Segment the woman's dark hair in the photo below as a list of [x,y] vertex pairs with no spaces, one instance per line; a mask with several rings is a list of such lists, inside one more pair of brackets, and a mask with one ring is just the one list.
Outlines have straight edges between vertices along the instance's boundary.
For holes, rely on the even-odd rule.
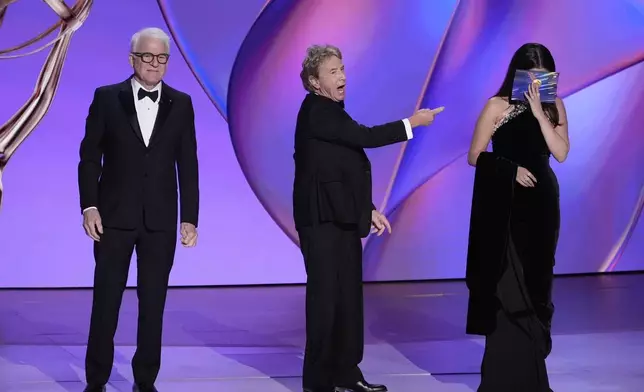
[[[517,69],[522,70],[528,70],[536,68],[543,68],[550,72],[555,72],[556,68],[554,59],[550,51],[544,45],[536,43],[527,43],[522,46],[516,51],[511,60],[504,80],[500,88],[495,96],[511,99],[513,82],[515,75]],[[542,103],[543,108],[551,122],[555,125],[559,125],[559,114],[555,103]]]

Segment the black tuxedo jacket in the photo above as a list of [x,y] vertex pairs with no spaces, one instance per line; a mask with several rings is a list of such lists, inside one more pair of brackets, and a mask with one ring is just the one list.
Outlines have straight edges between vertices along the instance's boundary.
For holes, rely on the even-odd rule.
[[194,112],[190,96],[174,89],[164,83],[162,87],[157,117],[148,146],[144,144],[136,113],[131,79],[121,83],[97,88],[87,116],[85,135],[81,143],[78,176],[81,210],[97,206],[105,227],[121,229],[136,229],[144,218],[145,227],[151,230],[176,230],[178,218],[177,203],[177,189],[181,196],[180,217],[182,222],[198,224],[199,197],[197,148],[194,121]]
[[369,233],[371,225],[371,212],[375,208],[372,202],[372,189],[371,166],[368,158],[363,149],[379,147],[407,140],[407,136],[403,120],[369,128],[357,123],[345,112],[343,104],[315,94],[308,94],[303,101],[298,115],[295,136],[295,173],[293,197],[293,210],[296,229],[328,222],[355,225],[361,236],[366,237]]

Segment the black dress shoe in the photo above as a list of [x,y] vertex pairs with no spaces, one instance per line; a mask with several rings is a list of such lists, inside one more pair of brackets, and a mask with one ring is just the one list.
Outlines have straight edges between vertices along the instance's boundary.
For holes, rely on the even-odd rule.
[[84,390],[84,392],[104,392],[106,391],[106,387],[103,385],[95,386],[97,385],[88,385]]
[[387,387],[383,385],[371,384],[365,381],[359,381],[352,385],[341,385],[335,388],[341,392],[384,392],[388,391]]
[[134,391],[132,392],[158,392],[158,390],[153,386],[134,385],[132,390]]

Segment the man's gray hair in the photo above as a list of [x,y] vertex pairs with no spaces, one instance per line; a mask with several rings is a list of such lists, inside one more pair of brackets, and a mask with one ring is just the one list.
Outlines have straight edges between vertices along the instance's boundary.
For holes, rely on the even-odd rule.
[[158,39],[164,42],[166,47],[166,51],[169,52],[170,48],[170,39],[167,33],[165,33],[162,29],[154,27],[145,28],[137,32],[131,37],[130,49],[132,53],[137,51],[138,44],[141,38],[149,38]]
[[342,54],[339,48],[331,45],[313,45],[307,48],[306,55],[302,63],[302,69],[300,76],[305,89],[310,92],[315,92],[314,88],[310,83],[310,78],[311,76],[317,79],[319,76],[319,68],[323,62],[332,57],[336,57],[342,60]]

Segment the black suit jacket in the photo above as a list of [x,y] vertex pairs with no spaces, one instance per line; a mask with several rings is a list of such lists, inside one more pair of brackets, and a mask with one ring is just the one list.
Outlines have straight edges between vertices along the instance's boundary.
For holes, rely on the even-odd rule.
[[295,173],[293,197],[293,210],[296,229],[328,222],[355,225],[361,236],[366,237],[369,233],[371,225],[371,211],[375,208],[372,202],[372,189],[371,166],[368,158],[363,149],[379,147],[407,140],[407,136],[403,120],[372,127],[368,127],[358,124],[345,112],[343,104],[315,94],[308,94],[303,101],[298,115],[295,136]]
[[177,189],[181,195],[180,221],[198,225],[199,194],[197,149],[192,101],[189,95],[178,91],[163,83],[156,120],[148,147],[144,143],[136,113],[131,79],[121,83],[97,88],[87,116],[85,135],[81,143],[78,171],[81,210],[91,207],[98,207],[105,228],[134,229],[139,226],[143,217],[146,228],[153,230],[176,230],[178,218],[177,203]]

